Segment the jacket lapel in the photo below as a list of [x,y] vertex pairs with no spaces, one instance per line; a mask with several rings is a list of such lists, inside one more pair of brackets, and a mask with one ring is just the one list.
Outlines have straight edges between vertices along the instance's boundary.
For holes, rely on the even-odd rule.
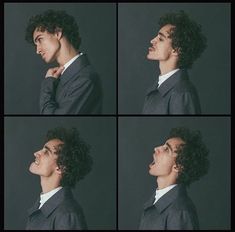
[[155,82],[153,86],[148,89],[147,94],[148,96],[151,92],[156,91],[158,91],[161,95],[162,97],[170,91],[177,83],[183,79],[187,79],[188,78],[187,71],[182,69],[178,71],[171,76],[164,82],[161,84],[159,88],[157,88],[157,84]]
[[89,61],[86,55],[87,54],[83,54],[74,61],[65,71],[60,77],[60,85],[63,85],[67,83],[71,78],[72,77],[76,74],[80,72],[85,66],[89,65]]
[[145,210],[150,207],[155,207],[159,213],[163,212],[177,197],[180,194],[185,196],[187,194],[186,191],[185,187],[181,184],[179,184],[165,194],[153,205],[154,197],[155,199],[155,194],[153,194],[148,202],[146,202],[144,206],[144,210]]

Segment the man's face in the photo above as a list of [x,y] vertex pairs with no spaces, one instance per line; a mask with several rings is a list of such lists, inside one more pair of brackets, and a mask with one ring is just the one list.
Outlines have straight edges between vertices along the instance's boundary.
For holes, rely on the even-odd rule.
[[58,35],[58,33],[52,34],[46,31],[46,30],[42,32],[36,28],[33,34],[33,37],[34,43],[36,47],[36,53],[41,55],[42,59],[47,63],[50,63],[56,60],[59,54],[60,48],[60,43]]
[[150,42],[152,45],[153,46],[149,47],[149,51],[147,57],[150,60],[156,60],[163,61],[167,61],[172,54],[173,50],[172,45],[172,39],[168,37],[171,33],[171,31],[174,27],[173,25],[167,24],[161,28],[156,37],[151,40]]
[[175,162],[177,155],[176,150],[177,152],[177,148],[185,142],[183,140],[179,138],[170,138],[162,145],[154,148],[153,161],[149,166],[149,174],[155,176],[167,177],[168,176],[172,173]]
[[39,175],[43,177],[49,177],[55,174],[58,167],[57,163],[57,159],[58,157],[56,153],[58,150],[58,145],[63,144],[63,143],[61,140],[57,139],[52,139],[46,143],[42,149],[34,153],[35,159],[36,160],[32,163],[31,164],[29,169],[31,173]]

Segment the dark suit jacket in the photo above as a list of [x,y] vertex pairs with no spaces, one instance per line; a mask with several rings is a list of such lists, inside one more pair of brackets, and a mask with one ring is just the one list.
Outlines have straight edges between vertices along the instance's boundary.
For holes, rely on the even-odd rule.
[[150,88],[147,92],[143,109],[143,114],[200,114],[201,110],[199,98],[197,92],[195,88],[188,78],[187,71],[185,70],[179,70],[165,81],[161,84],[159,88],[155,85]]
[[144,211],[141,220],[139,229],[142,230],[184,230],[189,229],[187,230],[199,229],[199,226],[197,214],[194,204],[188,196],[185,187],[182,185],[178,185],[172,189],[164,195],[153,205],[155,193],[144,206]]
[[81,206],[77,203],[73,197],[71,190],[68,188],[64,187],[53,195],[39,210],[38,208],[40,204],[40,199],[38,199],[32,208],[28,210],[28,219],[27,223],[26,230],[64,230],[87,229],[85,218]]
[[41,87],[40,100],[40,113],[43,114],[101,114],[102,102],[102,94],[101,83],[97,73],[93,69],[88,60],[85,54],[83,54],[74,61],[64,72],[58,79],[51,77],[45,78],[42,83]]

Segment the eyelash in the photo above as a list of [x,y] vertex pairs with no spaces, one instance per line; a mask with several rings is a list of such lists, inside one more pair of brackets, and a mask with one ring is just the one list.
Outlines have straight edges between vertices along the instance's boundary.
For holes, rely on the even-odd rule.
[[162,148],[164,148],[164,151],[169,151],[169,148],[166,146]]
[[48,151],[49,150],[45,149],[44,154],[48,155]]

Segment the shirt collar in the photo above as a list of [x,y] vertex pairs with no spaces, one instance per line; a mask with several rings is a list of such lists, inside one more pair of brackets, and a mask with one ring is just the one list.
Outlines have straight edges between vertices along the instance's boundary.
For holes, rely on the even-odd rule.
[[158,87],[171,76],[179,70],[180,69],[175,69],[163,75],[160,75],[159,78],[158,83]]
[[61,74],[62,75],[67,68],[80,56],[84,54],[82,53],[80,53],[71,59],[65,64],[64,63],[64,68]]
[[178,185],[176,184],[172,185],[171,185],[165,188],[161,189],[157,190],[159,189],[156,189],[155,198],[155,200],[153,204],[154,204],[165,194],[169,191],[176,186]]
[[60,186],[46,193],[40,195],[40,204],[39,208],[41,208],[43,204],[57,192],[61,189],[63,188]]

